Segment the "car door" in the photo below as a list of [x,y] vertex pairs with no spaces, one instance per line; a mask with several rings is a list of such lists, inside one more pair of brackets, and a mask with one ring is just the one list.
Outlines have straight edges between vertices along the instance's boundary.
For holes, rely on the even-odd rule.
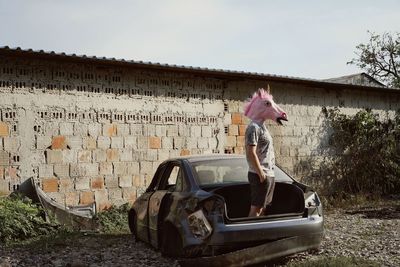
[[[155,192],[151,196],[149,202],[149,206],[148,210],[149,216],[149,228],[150,242],[154,247],[158,247],[158,226],[159,216],[161,212],[169,211],[168,203],[171,201],[166,201],[166,198],[171,196],[171,194],[176,188],[176,181],[182,179],[182,170],[181,165],[178,161],[174,161],[169,163],[166,167],[163,173],[159,183]],[[162,208],[162,210],[159,209]]]
[[150,198],[156,191],[162,177],[162,174],[167,166],[164,164],[159,166],[149,186],[146,190],[135,202],[135,209],[137,216],[137,233],[138,238],[146,242],[150,242],[149,237],[149,214],[148,214]]

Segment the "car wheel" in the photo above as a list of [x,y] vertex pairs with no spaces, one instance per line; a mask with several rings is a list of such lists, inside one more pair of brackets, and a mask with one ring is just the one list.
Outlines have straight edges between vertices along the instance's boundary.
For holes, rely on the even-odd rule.
[[182,255],[182,241],[178,232],[175,227],[167,223],[168,224],[164,224],[161,236],[161,244],[160,248],[162,255],[170,257],[178,257]]
[[135,211],[132,209],[131,209],[128,214],[128,222],[131,234],[135,237],[136,241],[137,239],[137,219]]

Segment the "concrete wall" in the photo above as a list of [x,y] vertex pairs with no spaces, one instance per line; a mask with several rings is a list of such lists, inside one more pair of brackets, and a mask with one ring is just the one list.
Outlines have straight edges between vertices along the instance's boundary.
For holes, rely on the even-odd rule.
[[326,144],[322,107],[340,107],[345,113],[354,113],[365,106],[380,111],[393,111],[400,108],[399,96],[382,92],[367,92],[350,88],[337,90],[287,83],[234,78],[222,79],[180,72],[149,70],[92,63],[77,63],[47,59],[0,56],[0,192],[7,194],[19,188],[31,177],[38,178],[45,193],[64,205],[74,205],[87,204],[95,201],[98,209],[133,201],[148,185],[158,164],[167,158],[181,155],[211,153],[243,153],[244,133],[247,122],[242,113],[242,102],[256,89],[270,82],[275,100],[287,112],[289,120],[284,127],[268,123],[274,139],[277,162],[289,171],[300,176],[308,174],[312,167],[302,164],[311,158],[317,162],[323,159],[322,149]]

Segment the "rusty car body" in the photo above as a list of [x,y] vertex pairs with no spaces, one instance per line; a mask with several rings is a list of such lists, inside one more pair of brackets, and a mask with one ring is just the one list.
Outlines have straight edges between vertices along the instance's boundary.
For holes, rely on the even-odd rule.
[[148,243],[160,250],[164,255],[187,258],[194,257],[209,257],[247,248],[268,244],[280,243],[272,250],[273,255],[268,255],[268,259],[317,248],[320,244],[323,233],[323,216],[321,203],[316,192],[309,187],[293,179],[278,167],[275,168],[276,184],[272,204],[267,208],[265,216],[255,217],[248,217],[250,205],[250,188],[247,179],[247,163],[244,156],[236,155],[218,155],[210,155],[181,157],[167,160],[160,164],[148,188],[135,202],[129,212],[129,226],[135,238]]

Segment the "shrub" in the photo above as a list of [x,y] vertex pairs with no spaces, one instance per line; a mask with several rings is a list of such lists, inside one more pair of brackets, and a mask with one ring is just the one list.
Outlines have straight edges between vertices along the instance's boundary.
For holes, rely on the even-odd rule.
[[43,210],[38,206],[32,203],[30,199],[19,196],[14,196],[10,197],[4,197],[0,198],[0,242],[6,243],[16,241],[20,241],[35,237],[52,233],[55,233],[59,227],[55,222],[46,222],[43,215],[44,215]]
[[97,213],[94,219],[98,224],[100,228],[99,230],[104,233],[112,234],[117,233],[129,233],[128,218],[128,212],[130,207],[128,203],[124,204],[119,207],[114,206],[104,211]]
[[371,112],[371,110],[365,110],[359,111],[355,116],[350,116],[341,114],[338,109],[323,110],[330,128],[328,155],[329,160],[325,162],[321,168],[322,175],[325,179],[324,184],[330,195],[358,194],[358,193],[375,195],[398,194],[400,187],[400,115],[398,111],[393,119],[387,117],[381,120],[378,115]]

